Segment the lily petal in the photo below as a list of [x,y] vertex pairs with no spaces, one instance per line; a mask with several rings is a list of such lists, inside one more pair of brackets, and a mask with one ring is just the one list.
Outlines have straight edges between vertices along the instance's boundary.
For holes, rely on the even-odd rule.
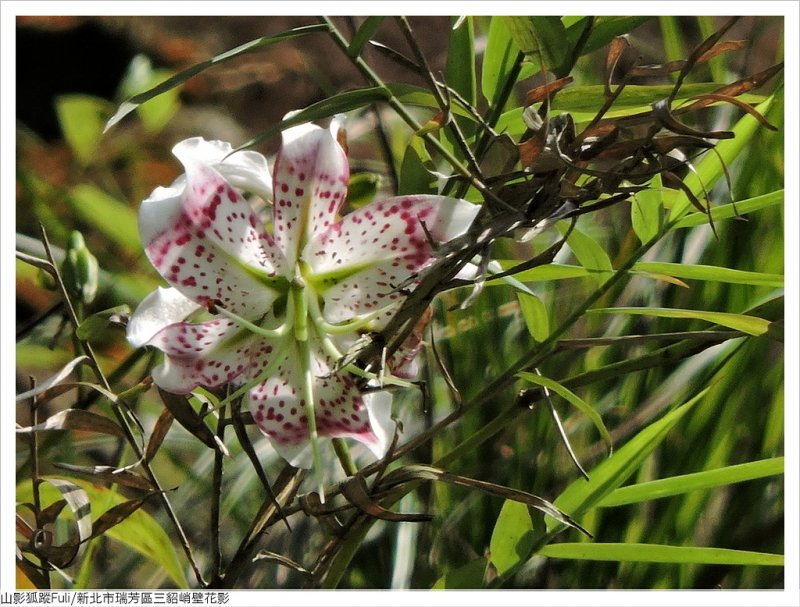
[[173,147],[172,153],[182,161],[190,158],[212,167],[216,170],[232,185],[240,190],[252,192],[267,201],[272,199],[272,181],[266,158],[258,152],[247,150],[233,152],[233,147],[227,142],[215,140],[208,141],[200,137],[193,137],[180,142]]
[[[294,466],[307,468],[312,465],[310,449],[305,449],[309,442],[308,423],[301,387],[302,372],[298,351],[291,352],[273,375],[251,390],[249,399],[251,412],[258,426],[281,456]],[[386,448],[385,411],[371,413],[366,399],[347,375],[331,373],[331,369],[323,354],[319,353],[315,358],[315,401],[314,406],[317,431],[320,437],[346,437],[353,438],[363,443],[375,453],[384,453]]]
[[143,299],[130,318],[127,327],[127,338],[134,347],[144,346],[154,335],[167,326],[181,321],[200,308],[198,304],[187,298],[176,289],[159,287]]
[[199,386],[211,388],[233,381],[243,374],[247,378],[254,362],[266,365],[274,347],[253,334],[242,331],[234,322],[227,319],[215,319],[200,323],[177,323],[167,326],[151,338],[147,343],[163,351],[165,355],[164,362],[153,370],[152,375],[155,383],[163,389],[179,394],[185,394]]
[[294,266],[300,252],[313,235],[320,233],[333,223],[345,199],[349,177],[349,167],[345,153],[329,131],[312,125],[301,125],[287,130],[283,133],[283,144],[276,158],[274,169],[274,190],[273,221],[275,242],[283,252],[290,267]]
[[158,188],[140,206],[139,228],[148,258],[164,278],[187,297],[201,304],[216,299],[237,315],[252,318],[263,313],[277,296],[278,269],[282,269],[283,259],[270,237],[261,227],[248,203],[224,179],[215,169],[186,158],[187,180],[183,190],[176,184],[168,188]]
[[311,266],[317,289],[324,293],[326,320],[335,323],[375,310],[401,297],[394,289],[435,259],[428,236],[438,242],[446,242],[466,232],[481,207],[463,200],[439,196],[404,196],[370,204],[349,214],[313,239],[303,253],[303,259]]

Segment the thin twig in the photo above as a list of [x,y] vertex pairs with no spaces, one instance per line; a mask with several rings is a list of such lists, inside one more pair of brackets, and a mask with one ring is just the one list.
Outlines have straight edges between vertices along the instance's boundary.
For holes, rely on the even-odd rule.
[[[222,558],[220,540],[220,511],[222,495],[223,460],[224,456],[221,449],[216,449],[214,453],[214,460],[212,484],[211,525],[210,532],[211,532],[212,582],[222,574],[221,568]],[[225,418],[226,408],[224,405],[218,409],[217,438],[224,445],[224,434],[226,425]]]
[[[142,450],[138,443],[128,420],[119,406],[114,406],[112,410],[117,420],[125,433],[126,437],[148,478],[153,484],[156,489],[157,495],[169,518],[178,532],[180,542],[199,584],[204,587],[206,583],[195,560],[186,535],[168,498],[148,462],[144,459]],[[75,330],[79,326],[79,322],[56,263],[51,252],[50,245],[44,226],[40,225],[43,245],[48,259],[53,266],[57,283],[65,303],[66,309]],[[111,387],[99,364],[91,346],[88,342],[82,341],[84,350],[97,377],[105,389],[111,392]]]

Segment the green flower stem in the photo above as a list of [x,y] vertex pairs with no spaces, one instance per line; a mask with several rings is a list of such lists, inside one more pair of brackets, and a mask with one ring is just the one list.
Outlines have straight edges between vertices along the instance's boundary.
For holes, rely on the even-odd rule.
[[313,473],[318,484],[318,491],[321,501],[324,502],[324,492],[321,455],[319,449],[319,438],[316,424],[313,364],[314,360],[309,341],[308,314],[308,293],[304,281],[298,276],[291,285],[290,293],[294,306],[295,313],[294,332],[295,340],[300,351],[302,382],[301,388],[308,425],[308,434],[312,450]]
[[341,438],[333,438],[332,442],[334,450],[345,473],[349,476],[354,476],[359,471],[351,456],[346,442]]
[[352,333],[369,326],[372,322],[386,311],[386,308],[382,308],[374,312],[354,317],[350,320],[339,324],[332,324],[327,322],[322,314],[318,299],[313,291],[308,287],[312,294],[308,298],[308,308],[310,317],[314,326],[320,334],[337,335]]
[[217,303],[214,307],[220,314],[232,320],[238,325],[262,337],[269,339],[278,339],[287,335],[293,324],[293,308],[289,306],[286,319],[283,324],[276,329],[266,329],[255,324],[245,319],[226,309]]

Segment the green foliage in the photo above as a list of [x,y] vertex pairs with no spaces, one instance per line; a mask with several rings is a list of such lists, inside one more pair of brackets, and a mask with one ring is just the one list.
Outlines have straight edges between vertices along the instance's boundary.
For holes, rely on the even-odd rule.
[[[701,42],[727,25],[718,19],[678,17],[472,17],[447,19],[437,42],[439,64],[428,73],[415,54],[372,43],[403,22],[379,16],[355,19],[344,30],[335,19],[269,34],[176,72],[157,69],[140,56],[120,78],[121,106],[82,94],[61,97],[55,104],[67,157],[61,174],[45,162],[53,148],[19,131],[17,298],[25,321],[17,327],[18,382],[40,376],[39,388],[17,404],[21,427],[17,456],[18,537],[26,558],[17,571],[33,585],[59,587],[391,588],[779,588],[783,586],[783,88],[766,77],[747,84],[765,41],[754,27],[751,54],[741,58],[735,44],[682,73],[667,67],[620,89],[622,72],[608,85],[608,51],[623,34],[634,50],[659,55],[651,61],[685,60]],[[286,127],[347,113],[351,177],[347,204],[354,209],[384,195],[434,193],[467,198],[483,206],[474,234],[440,249],[441,259],[474,263],[479,279],[447,278],[408,318],[410,329],[431,303],[418,388],[395,390],[393,412],[403,424],[396,448],[381,464],[357,458],[364,480],[359,499],[331,482],[325,505],[295,497],[303,476],[282,464],[220,392],[199,389],[187,397],[150,390],[154,353],[127,345],[123,329],[130,311],[158,282],[144,258],[137,230],[136,204],[178,175],[169,151],[188,121],[192,136],[206,128],[180,101],[181,88],[195,78],[273,45],[301,45],[310,36],[329,39],[364,80],[358,89],[337,90],[329,80],[313,80],[329,66],[303,66],[319,90],[304,108],[264,129],[242,128],[243,147],[272,144]],[[57,478],[86,495],[98,534],[62,577],[48,570],[47,554],[32,549],[34,532],[54,521],[58,548],[75,535],[74,505],[46,480]],[[543,94],[541,85],[569,75],[575,81]],[[379,70],[378,51],[404,70]],[[521,118],[526,108],[542,119],[539,131]],[[379,334],[373,343],[391,344],[392,334]],[[758,16],[758,23],[778,26],[779,19]],[[139,120],[120,120],[136,109]]]

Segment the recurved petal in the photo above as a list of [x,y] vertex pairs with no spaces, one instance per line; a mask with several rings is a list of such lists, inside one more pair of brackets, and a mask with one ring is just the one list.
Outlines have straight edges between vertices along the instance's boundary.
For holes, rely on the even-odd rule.
[[289,266],[293,266],[299,253],[314,234],[320,233],[333,223],[346,195],[349,176],[349,168],[345,152],[329,131],[313,125],[305,124],[286,130],[283,134],[283,144],[277,156],[274,168],[274,189],[273,220],[275,241],[285,255]]
[[139,216],[139,229],[146,253],[152,264],[167,281],[187,297],[200,304],[216,299],[233,312],[251,319],[263,313],[277,296],[278,271],[283,263],[282,256],[260,224],[246,201],[213,168],[189,160],[185,184],[178,181],[169,188],[158,188],[141,205]]
[[180,142],[174,146],[172,152],[183,163],[194,161],[213,167],[232,185],[240,190],[254,193],[266,201],[272,199],[272,180],[266,158],[258,152],[247,150],[235,152],[230,143],[216,140],[207,141],[201,137],[193,137]]
[[154,335],[167,326],[184,320],[192,313],[198,310],[200,306],[180,293],[177,289],[159,287],[144,298],[131,316],[127,325],[127,339],[133,346],[138,347],[145,345]]
[[273,347],[264,340],[237,327],[234,322],[227,319],[216,319],[200,323],[177,323],[167,326],[151,338],[146,344],[156,347],[164,352],[164,362],[153,370],[152,375],[155,383],[162,388],[173,393],[184,394],[199,386],[213,388],[243,377],[249,377],[248,370],[267,363],[272,355]]
[[439,196],[405,196],[374,203],[349,214],[312,240],[302,254],[311,267],[316,286],[324,295],[326,320],[336,323],[375,310],[401,298],[396,289],[433,260],[433,253],[429,238],[438,243],[446,242],[466,232],[479,210],[478,206],[463,200]]
[[[275,374],[251,390],[249,397],[250,408],[254,419],[263,433],[270,438],[272,445],[281,456],[294,466],[308,468],[312,465],[310,449],[304,449],[309,441],[307,413],[301,387],[302,370],[297,350],[291,350],[285,361],[278,368]],[[318,435],[322,438],[346,437],[353,438],[363,443],[380,457],[386,450],[386,404],[383,399],[377,403],[379,411],[374,413],[369,412],[373,397],[362,396],[352,380],[345,374],[332,374],[327,362],[320,353],[315,360],[314,409]]]

